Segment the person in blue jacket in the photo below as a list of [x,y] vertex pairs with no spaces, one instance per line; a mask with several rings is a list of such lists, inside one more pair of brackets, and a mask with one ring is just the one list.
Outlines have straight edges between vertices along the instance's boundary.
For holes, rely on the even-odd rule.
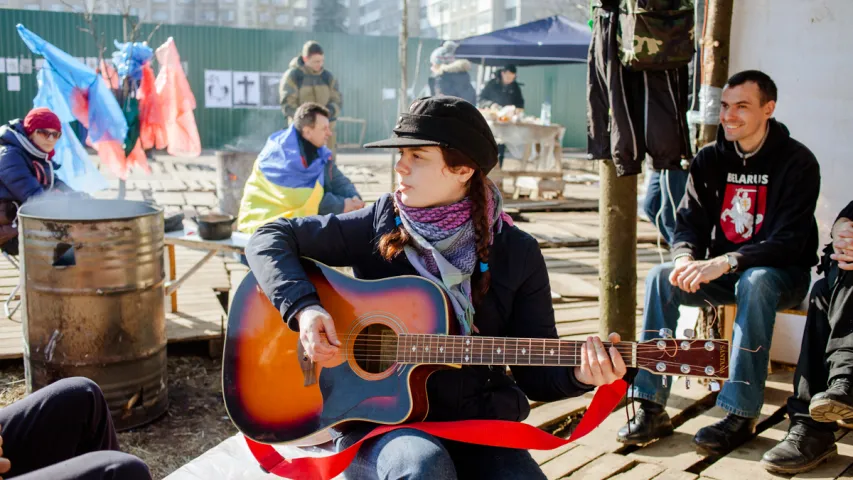
[[18,208],[28,200],[47,191],[72,191],[69,187],[56,177],[55,172],[56,166],[52,160],[54,148],[62,133],[60,120],[53,112],[46,108],[35,108],[29,112],[23,120],[15,119],[0,128],[0,213],[0,225],[0,249],[13,255],[18,254],[18,242],[14,219]]

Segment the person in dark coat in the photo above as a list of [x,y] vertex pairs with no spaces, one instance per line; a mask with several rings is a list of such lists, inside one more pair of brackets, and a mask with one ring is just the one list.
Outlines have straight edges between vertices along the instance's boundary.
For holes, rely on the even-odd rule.
[[430,57],[432,76],[428,79],[431,96],[441,95],[459,97],[472,104],[476,104],[476,91],[473,86],[470,75],[471,63],[464,59],[456,59],[455,52],[458,45],[451,40],[432,52]]
[[[386,194],[370,207],[346,214],[280,219],[260,227],[250,240],[246,250],[250,266],[261,287],[292,330],[299,331],[306,355],[321,365],[343,353],[332,319],[321,304],[298,259],[303,255],[333,266],[351,266],[357,278],[374,279],[416,274],[432,280],[447,293],[461,335],[558,339],[545,260],[534,238],[514,226],[501,209],[501,195],[486,174],[497,164],[497,146],[485,119],[473,105],[454,97],[431,97],[414,101],[408,113],[402,114],[391,139],[366,145],[373,148],[399,148],[401,156],[395,167],[400,188],[392,194]],[[589,338],[583,347],[581,367],[512,367],[513,378],[508,377],[505,366],[467,366],[435,372],[428,380],[429,421],[476,419],[524,420],[529,414],[528,400],[552,401],[581,394],[597,386],[611,383],[624,375],[627,367],[616,349],[606,350],[598,338]],[[345,474],[350,478],[407,478],[411,479],[500,478],[545,479],[529,451],[447,442],[415,429],[399,429],[365,443]],[[343,449],[362,438],[367,431],[359,426],[335,432],[337,449]],[[611,334],[610,340],[619,342],[618,334]]]
[[787,407],[790,423],[787,434],[781,442],[764,454],[761,463],[770,473],[797,474],[811,470],[837,454],[835,433],[838,429],[837,420],[853,421],[853,202],[850,202],[839,214],[831,230],[832,242],[826,246],[818,271],[824,275],[812,288],[800,352],[794,379],[794,394],[788,399]]
[[480,93],[478,107],[483,108],[502,107],[512,105],[518,110],[524,110],[525,104],[520,85],[517,81],[517,70],[515,65],[507,65],[496,74],[484,87]]
[[[506,106],[515,106],[517,113],[522,113],[525,106],[523,95],[522,96],[520,85],[517,81],[517,70],[515,65],[508,65],[498,71],[494,78],[489,81],[484,87],[480,93],[478,105],[481,108],[495,108],[499,109]],[[506,145],[500,143],[498,152],[499,156],[499,166],[502,167],[506,150]]]
[[29,199],[51,190],[70,191],[72,190],[54,175],[57,167],[51,159],[54,154],[54,146],[62,134],[60,119],[47,108],[35,108],[22,120],[16,119],[0,128],[0,225],[0,248],[9,254],[17,255],[18,251],[17,231],[14,225],[17,209]]

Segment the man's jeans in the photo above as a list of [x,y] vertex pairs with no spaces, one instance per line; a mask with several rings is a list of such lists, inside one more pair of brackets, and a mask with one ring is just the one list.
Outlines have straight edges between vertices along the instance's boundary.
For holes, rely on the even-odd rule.
[[809,414],[809,405],[813,396],[826,390],[829,384],[836,377],[853,377],[853,272],[840,270],[836,262],[832,261],[825,278],[816,282],[812,290],[803,338],[794,381],[794,394],[788,400],[788,413],[793,422],[803,422],[822,430],[834,431],[838,428],[835,422],[823,423],[812,420]]
[[656,171],[649,168],[648,173],[650,177],[643,207],[646,215],[650,222],[656,225],[663,239],[671,246],[674,235],[676,220],[675,213],[684,194],[689,172],[681,169]]
[[[644,341],[659,337],[658,331],[662,328],[673,330],[675,337],[680,305],[693,306],[736,304],[737,310],[731,342],[729,380],[725,382],[716,404],[728,412],[744,417],[757,418],[761,409],[776,311],[791,308],[800,304],[808,291],[810,275],[808,270],[794,267],[784,268],[756,267],[740,273],[727,274],[710,283],[704,285],[695,293],[688,293],[669,283],[673,263],[655,266],[646,279],[645,321],[641,338]],[[636,377],[632,396],[666,405],[672,381],[668,378],[664,387],[661,377],[641,370]]]

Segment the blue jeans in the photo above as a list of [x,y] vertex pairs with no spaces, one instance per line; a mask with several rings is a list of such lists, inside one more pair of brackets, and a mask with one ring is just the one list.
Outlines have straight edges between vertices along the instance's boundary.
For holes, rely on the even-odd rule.
[[[469,444],[442,440],[418,430],[410,429],[398,429],[366,442],[362,446],[353,462],[343,474],[349,480],[385,480],[406,479],[410,480],[501,479],[545,480],[545,476],[529,451]],[[347,447],[361,436],[349,439],[346,435],[337,441],[339,450]]]
[[656,171],[649,168],[650,179],[644,202],[644,211],[649,221],[656,225],[663,239],[671,246],[676,224],[675,214],[685,190],[689,172],[681,169]]
[[[776,311],[791,308],[799,304],[808,292],[811,277],[808,270],[794,267],[784,268],[758,267],[748,269],[741,273],[727,274],[714,281],[704,285],[695,293],[689,293],[671,285],[668,278],[673,268],[672,262],[654,267],[646,279],[645,317],[641,341],[659,337],[658,332],[662,327],[675,331],[679,315],[679,306],[707,306],[706,300],[714,305],[736,304],[737,308],[730,348],[729,377],[718,396],[717,405],[726,411],[742,417],[758,418],[761,409]],[[636,377],[631,396],[665,405],[668,399],[671,379],[663,386],[661,377],[641,370]],[[759,349],[756,353],[745,350]]]

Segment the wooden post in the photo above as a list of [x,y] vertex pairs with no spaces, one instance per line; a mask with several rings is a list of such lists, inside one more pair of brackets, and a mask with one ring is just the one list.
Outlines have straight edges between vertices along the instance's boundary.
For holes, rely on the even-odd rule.
[[[176,269],[175,246],[171,244],[166,244],[167,249],[169,265],[169,277],[170,283],[175,281],[176,277]],[[171,312],[174,313],[178,311],[177,296],[177,289],[170,295],[171,299]]]
[[603,339],[612,332],[620,333],[622,340],[634,340],[636,335],[636,288],[637,276],[636,265],[637,225],[637,176],[617,177],[615,166],[612,159],[599,160],[600,166],[600,241],[599,245],[600,261],[600,317],[599,334]]
[[[408,108],[407,61],[408,27],[408,0],[401,0],[401,25],[399,41],[399,59],[401,70],[401,88],[398,103],[398,113],[408,112]],[[396,177],[394,168],[396,161],[396,153],[391,154],[390,183],[392,192],[396,190]],[[394,123],[396,126],[397,115],[395,115]]]
[[[734,0],[709,0],[705,20],[706,31],[702,33],[702,90],[710,93],[716,91],[724,86],[729,76],[729,53],[731,25]],[[700,148],[716,139],[718,121],[708,118],[706,123],[702,127],[699,143]],[[714,94],[706,95],[700,95],[700,99],[717,98]],[[714,108],[710,110],[719,113],[718,109]],[[703,105],[702,110],[706,110]]]

